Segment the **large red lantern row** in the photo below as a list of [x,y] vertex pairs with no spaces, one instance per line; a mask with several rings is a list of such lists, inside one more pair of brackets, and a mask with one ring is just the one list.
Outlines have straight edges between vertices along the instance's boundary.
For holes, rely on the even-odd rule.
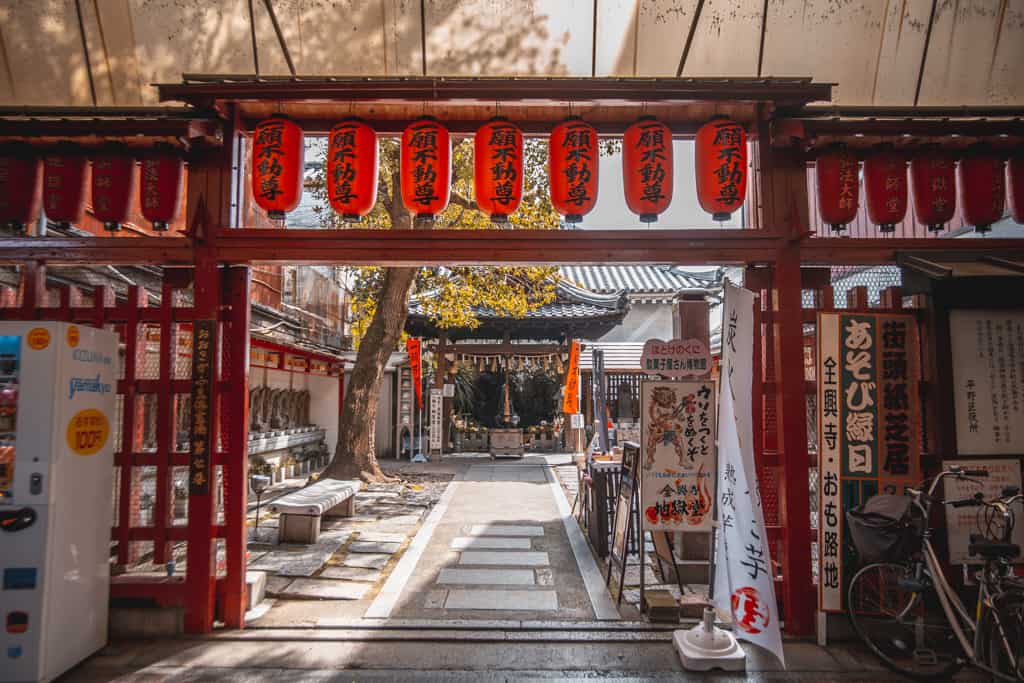
[[646,223],[656,222],[658,215],[666,210],[671,202],[673,193],[673,153],[671,131],[668,126],[651,117],[643,117],[630,126],[624,133],[622,154],[624,189],[626,203],[630,211],[639,215],[639,221]]
[[1024,151],[1020,151],[1010,158],[1007,165],[1008,195],[1012,218],[1019,224],[1024,224]]
[[140,181],[140,204],[143,217],[152,223],[153,230],[159,232],[167,231],[169,224],[176,219],[180,208],[184,170],[184,161],[170,146],[158,145],[153,152],[142,159]]
[[895,231],[895,225],[903,221],[907,210],[907,175],[905,159],[890,145],[879,145],[867,158],[864,163],[864,184],[868,215],[871,221],[878,225],[880,233],[890,233]]
[[991,229],[991,225],[1002,218],[1005,201],[1005,179],[1003,162],[990,147],[980,144],[970,146],[959,166],[959,183],[962,209],[966,223],[973,225],[978,233],[988,233]]
[[404,205],[419,220],[431,220],[445,209],[449,204],[452,171],[451,162],[451,141],[448,129],[432,117],[423,117],[409,124],[403,132],[400,157],[401,192]]
[[13,144],[4,147],[0,152],[0,224],[17,232],[23,232],[28,224],[33,223],[38,219],[41,203],[41,195],[43,175],[42,168],[42,160],[32,155],[30,146],[22,144]]
[[477,129],[474,139],[474,190],[477,206],[495,222],[504,222],[518,207],[522,199],[523,183],[523,138],[521,130],[514,124],[503,118],[497,117]]
[[132,202],[133,193],[138,175],[136,162],[126,146],[121,143],[108,146],[93,158],[91,180],[93,214],[96,219],[104,223],[104,228],[110,231],[119,231],[122,223],[128,222]]
[[816,159],[816,184],[819,213],[822,221],[831,227],[834,232],[840,232],[846,229],[846,225],[856,218],[859,206],[858,175],[858,160],[842,145],[832,145]]
[[75,146],[62,144],[44,159],[43,204],[46,218],[64,227],[81,222],[84,214],[86,188],[88,180],[88,160],[84,153]]
[[550,196],[553,207],[569,223],[577,223],[594,208],[597,199],[598,181],[598,139],[596,129],[578,117],[571,117],[554,127],[549,140],[549,174]]
[[952,157],[942,151],[938,145],[928,145],[910,161],[910,174],[917,220],[928,226],[929,232],[940,232],[955,214],[956,202],[955,162]]
[[330,132],[327,156],[327,171],[326,182],[329,201],[333,209],[347,221],[356,221],[370,213],[375,204],[378,186],[378,175],[379,163],[377,138],[374,129],[358,118],[349,118],[334,126]]
[[264,209],[272,220],[283,220],[286,213],[295,209],[301,198],[304,167],[304,145],[302,129],[294,122],[282,116],[274,116],[260,122],[256,127],[253,138],[252,190],[254,199],[259,206]]
[[746,133],[740,124],[725,118],[716,118],[699,128],[695,142],[695,170],[698,200],[702,208],[717,221],[724,221],[743,204],[746,191],[747,154]]

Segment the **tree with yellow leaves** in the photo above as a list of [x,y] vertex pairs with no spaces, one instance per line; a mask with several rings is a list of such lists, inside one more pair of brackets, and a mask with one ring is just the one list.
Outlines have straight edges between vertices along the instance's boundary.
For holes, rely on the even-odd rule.
[[[445,268],[371,267],[354,269],[352,276],[352,327],[358,350],[340,417],[338,444],[326,476],[343,479],[358,477],[371,482],[385,478],[375,457],[374,438],[378,398],[387,358],[398,346],[407,317],[409,300],[413,291],[431,293],[422,299],[426,312],[440,328],[475,327],[478,323],[473,311],[475,306],[485,306],[498,314],[517,318],[554,299],[557,270],[552,267],[468,267]],[[433,225],[415,224],[400,197],[399,142],[393,138],[380,140],[380,175],[377,201],[372,213],[352,227],[367,229],[486,229],[496,227],[476,206],[473,197],[473,147],[471,138],[456,144],[453,151],[453,181],[450,206],[437,217]],[[524,145],[524,197],[519,209],[508,218],[510,229],[551,230],[560,228],[560,218],[551,205],[547,186],[547,140],[527,139]],[[327,228],[345,227],[327,203],[323,175],[313,182],[320,222]]]

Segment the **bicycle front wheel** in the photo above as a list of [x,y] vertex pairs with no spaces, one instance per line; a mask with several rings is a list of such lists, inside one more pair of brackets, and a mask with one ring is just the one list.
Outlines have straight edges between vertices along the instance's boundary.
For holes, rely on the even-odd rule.
[[889,668],[916,679],[931,680],[950,676],[963,666],[962,648],[941,606],[936,590],[929,579],[915,581],[911,566],[894,563],[876,563],[865,566],[856,573],[849,584],[847,599],[847,611],[852,624],[859,637]]
[[995,599],[993,609],[985,612],[980,627],[981,653],[985,655],[987,665],[993,669],[1012,678],[1024,679],[1024,593],[1013,592],[1002,595]]

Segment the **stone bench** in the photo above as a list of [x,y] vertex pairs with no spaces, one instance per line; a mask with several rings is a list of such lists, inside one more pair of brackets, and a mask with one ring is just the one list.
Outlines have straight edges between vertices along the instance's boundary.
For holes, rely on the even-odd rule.
[[349,517],[354,514],[356,493],[360,490],[361,481],[344,481],[332,479],[323,479],[309,486],[272,501],[267,507],[271,513],[280,513],[278,543],[292,543],[313,544],[318,542],[322,517]]

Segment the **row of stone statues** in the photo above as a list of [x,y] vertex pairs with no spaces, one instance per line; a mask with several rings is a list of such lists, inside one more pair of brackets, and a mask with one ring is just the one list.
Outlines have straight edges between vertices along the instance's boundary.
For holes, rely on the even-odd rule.
[[250,416],[250,431],[257,433],[298,428],[310,425],[310,406],[311,396],[309,390],[296,390],[263,386],[250,388],[249,396]]

